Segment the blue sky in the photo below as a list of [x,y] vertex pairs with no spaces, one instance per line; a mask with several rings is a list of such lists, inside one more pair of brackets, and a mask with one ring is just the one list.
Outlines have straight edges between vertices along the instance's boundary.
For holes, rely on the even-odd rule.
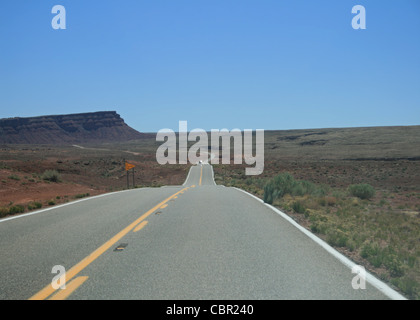
[[[420,124],[420,0],[387,1],[383,0],[290,0],[124,0],[118,1],[98,0],[1,0],[0,5],[0,118],[115,110],[135,129],[145,132],[154,132],[164,128],[178,129],[178,120],[188,120],[188,129],[289,129]],[[352,8],[356,3],[366,7],[367,30],[355,30],[351,28]],[[51,26],[53,5],[62,5],[66,8],[67,30],[54,30]]]

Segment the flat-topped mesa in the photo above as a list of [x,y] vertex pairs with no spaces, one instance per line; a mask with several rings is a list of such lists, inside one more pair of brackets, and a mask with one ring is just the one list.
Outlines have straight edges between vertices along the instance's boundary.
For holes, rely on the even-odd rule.
[[97,112],[61,115],[53,115],[23,118],[18,117],[14,118],[0,119],[0,143],[5,144],[64,144],[79,143],[102,142],[126,141],[144,138],[146,135],[128,126],[116,111],[104,111]]

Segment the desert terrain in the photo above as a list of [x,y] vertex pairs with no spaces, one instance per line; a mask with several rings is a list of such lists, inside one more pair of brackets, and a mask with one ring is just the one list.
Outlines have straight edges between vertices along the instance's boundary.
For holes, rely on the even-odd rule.
[[[265,168],[261,176],[245,176],[245,165],[214,165],[216,183],[241,188],[263,199],[267,192],[266,185],[278,175],[290,174],[296,186],[309,185],[312,191],[291,192],[273,198],[270,202],[343,253],[412,299],[420,299],[420,126],[405,127],[356,128],[265,131]],[[3,217],[48,207],[86,197],[127,188],[127,179],[124,167],[125,160],[135,165],[135,187],[159,187],[165,185],[180,185],[185,181],[190,165],[159,165],[156,161],[156,151],[160,143],[155,141],[155,135],[149,134],[141,139],[116,143],[93,143],[61,145],[5,144],[0,146],[0,213]],[[352,185],[368,184],[374,192],[366,198],[356,196],[349,191]],[[47,173],[55,173],[53,180]],[[131,174],[129,187],[133,187]]]

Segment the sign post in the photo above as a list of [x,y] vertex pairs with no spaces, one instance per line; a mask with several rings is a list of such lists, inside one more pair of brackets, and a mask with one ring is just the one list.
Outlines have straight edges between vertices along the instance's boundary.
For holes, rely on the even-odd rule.
[[128,170],[126,170],[127,184],[127,189],[129,189],[129,174]]
[[125,162],[125,169],[127,173],[127,187],[129,190],[129,170],[132,170],[133,176],[133,188],[134,186],[134,182],[135,184],[134,177],[134,167],[136,166],[127,162]]

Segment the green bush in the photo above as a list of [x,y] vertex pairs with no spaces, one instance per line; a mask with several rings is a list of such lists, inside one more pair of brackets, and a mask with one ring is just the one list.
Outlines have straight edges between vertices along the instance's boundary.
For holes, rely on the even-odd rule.
[[42,175],[42,179],[47,181],[54,182],[59,182],[61,181],[61,177],[59,173],[55,170],[46,170]]
[[301,196],[309,194],[312,195],[326,195],[325,187],[319,187],[312,183],[308,181],[302,180],[300,181],[295,179],[291,174],[287,173],[282,173],[270,179],[265,185],[264,188],[264,201],[271,204],[276,198],[280,198],[287,194],[294,196]]
[[313,232],[316,233],[321,234],[325,234],[329,227],[329,225],[328,224],[321,221],[316,221],[312,223],[310,227]]
[[418,283],[414,278],[408,277],[403,277],[399,278],[395,278],[391,279],[391,283],[398,287],[407,295],[408,295],[408,298],[415,300],[420,298],[420,287]]
[[294,212],[299,213],[305,213],[306,209],[303,204],[299,201],[297,201],[292,204],[292,210],[293,208]]
[[267,183],[264,187],[264,192],[263,199],[265,203],[272,204],[274,199],[273,200],[274,186],[271,184]]
[[405,268],[402,262],[402,259],[398,257],[393,249],[389,247],[381,249],[377,244],[366,244],[362,249],[360,253],[362,257],[366,259],[375,267],[381,267],[382,265],[386,267],[392,277],[401,277],[405,272]]
[[38,202],[34,202],[28,205],[28,210],[40,209],[42,207],[42,203]]
[[7,208],[0,208],[0,218],[7,216],[9,213],[9,209]]
[[362,247],[361,254],[360,252],[361,257],[367,259],[371,257],[376,256],[380,253],[378,252],[380,251],[378,246],[368,243]]
[[368,199],[372,198],[375,194],[375,190],[374,189],[371,185],[367,184],[357,184],[353,185],[350,185],[348,189],[350,194],[361,199]]
[[348,241],[348,238],[345,233],[339,230],[331,230],[327,232],[327,236],[326,240],[330,245],[338,247],[345,247]]
[[76,199],[79,199],[90,196],[90,194],[89,193],[86,193],[82,194],[78,194],[74,196]]
[[16,205],[9,208],[9,214],[12,214],[23,213],[25,210],[24,206],[20,205]]
[[405,271],[404,265],[403,265],[401,260],[394,254],[389,254],[384,257],[383,262],[385,266],[389,271],[391,276],[394,277],[400,277],[404,275]]

